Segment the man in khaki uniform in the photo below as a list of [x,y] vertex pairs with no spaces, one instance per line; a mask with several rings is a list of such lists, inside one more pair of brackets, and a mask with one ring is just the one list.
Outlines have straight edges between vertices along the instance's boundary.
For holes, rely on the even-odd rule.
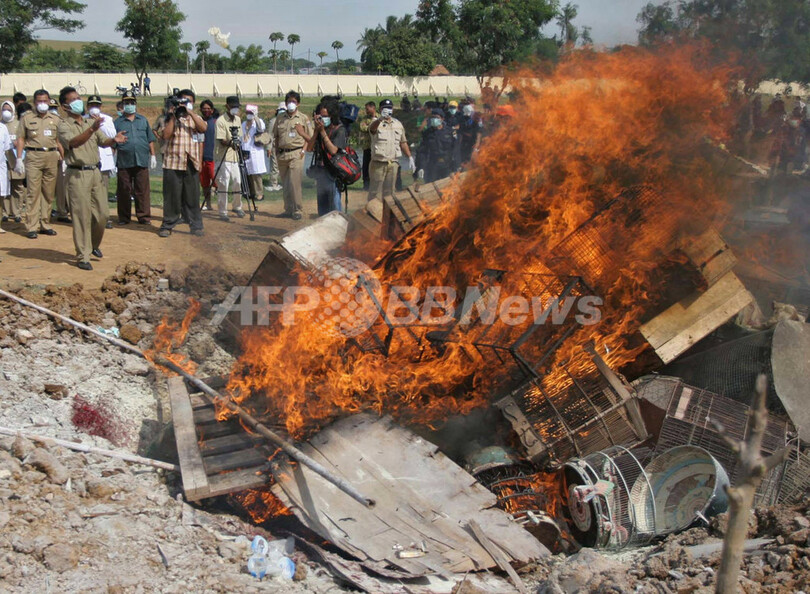
[[287,110],[277,116],[272,135],[282,183],[285,214],[299,221],[303,216],[302,191],[302,176],[304,165],[305,147],[309,142],[313,133],[312,123],[307,116],[299,112],[300,96],[296,91],[289,91],[285,98]]
[[90,116],[86,121],[82,116],[84,105],[77,91],[72,87],[65,87],[60,92],[59,101],[67,115],[60,123],[58,129],[58,138],[65,151],[65,161],[67,165],[67,187],[73,221],[73,235],[79,268],[83,270],[93,270],[89,260],[91,255],[101,259],[100,243],[103,237],[108,216],[107,191],[99,167],[99,147],[110,147],[127,142],[126,134],[122,132],[111,138],[101,131],[102,120],[100,116]]
[[34,93],[34,111],[26,113],[21,120],[18,127],[16,143],[17,154],[21,155],[25,151],[25,163],[18,159],[14,169],[17,174],[25,173],[27,185],[26,200],[26,218],[27,238],[35,240],[38,236],[38,231],[45,235],[56,235],[56,231],[50,227],[49,218],[55,191],[58,163],[62,155],[62,149],[57,140],[57,128],[61,120],[58,116],[49,113],[50,96],[46,90],[40,89]]
[[[69,215],[69,208],[66,185],[66,175],[64,161],[60,160],[58,164],[57,173],[57,179],[55,192],[56,196],[55,201],[55,216],[57,221],[67,223],[71,222]],[[58,101],[51,97],[49,112],[60,117]]]
[[[15,149],[7,154],[11,191],[9,196],[2,196],[2,223],[11,220],[17,223],[21,222],[22,207],[25,189],[25,176],[13,172],[16,162]],[[17,130],[19,122],[16,116],[15,107],[11,101],[3,101],[2,106],[2,122],[7,127],[13,148],[15,147]]]
[[382,197],[393,194],[399,166],[397,158],[400,152],[408,156],[411,171],[415,170],[415,164],[408,145],[404,127],[399,120],[392,117],[393,109],[392,100],[386,99],[380,102],[380,117],[376,119],[367,127],[371,138],[371,161],[369,169],[370,182],[367,209],[371,214],[381,220],[382,212]]

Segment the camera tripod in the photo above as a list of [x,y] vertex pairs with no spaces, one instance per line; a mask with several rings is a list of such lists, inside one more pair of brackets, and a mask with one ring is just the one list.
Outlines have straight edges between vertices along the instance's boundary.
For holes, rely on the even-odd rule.
[[[240,136],[241,132],[240,128],[234,126],[229,128],[231,135],[230,144],[219,163],[215,171],[212,182],[216,179],[229,150],[233,150],[237,156],[237,160],[240,177],[240,193],[244,202],[246,203],[251,222],[255,220],[255,214],[258,209],[256,204],[255,197],[251,191],[244,154],[241,145]],[[237,192],[229,190],[227,194],[236,194]]]

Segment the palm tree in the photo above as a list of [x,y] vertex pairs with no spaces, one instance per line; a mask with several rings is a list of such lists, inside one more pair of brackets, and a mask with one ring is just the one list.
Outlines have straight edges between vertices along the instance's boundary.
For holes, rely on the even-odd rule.
[[361,63],[365,65],[367,69],[372,67],[371,60],[371,55],[384,33],[380,26],[373,29],[366,28],[357,42],[357,51],[361,51]]
[[279,50],[278,53],[278,57],[279,61],[283,64],[288,60],[289,60],[291,56],[289,51],[287,50]]
[[192,44],[189,42],[184,42],[179,45],[179,49],[185,57],[186,61],[187,73],[189,73],[190,69],[190,54],[193,48]]
[[210,48],[210,42],[206,40],[196,42],[195,47],[197,54],[201,59],[201,73],[204,74],[205,72],[205,57],[207,53]]
[[557,15],[557,24],[561,29],[561,47],[569,43],[575,43],[578,37],[577,27],[573,25],[573,20],[577,17],[578,11],[578,6],[570,2],[568,2]]
[[336,74],[339,70],[339,61],[340,63],[339,54],[339,50],[343,48],[344,44],[340,41],[336,41],[332,42],[331,47],[335,50],[336,56]]
[[289,34],[287,37],[287,41],[290,45],[290,73],[294,75],[294,45],[300,42],[301,40],[300,36],[296,34]]
[[327,55],[328,57],[328,53],[324,51],[321,51],[316,54],[317,56],[320,60],[320,66],[321,70],[323,66],[323,60]]
[[276,45],[278,41],[282,41],[284,38],[284,34],[281,32],[274,32],[270,34],[269,39],[273,44],[273,51],[272,55],[273,59],[273,67],[275,72],[277,68],[277,58],[278,54]]

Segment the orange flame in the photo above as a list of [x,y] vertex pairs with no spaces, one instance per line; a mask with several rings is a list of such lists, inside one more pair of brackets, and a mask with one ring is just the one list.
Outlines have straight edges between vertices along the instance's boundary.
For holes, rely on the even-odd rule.
[[[630,186],[654,187],[663,197],[662,203],[644,217],[646,223],[625,229],[624,221],[604,219],[599,233],[619,239],[626,248],[606,263],[574,262],[587,270],[553,270],[558,274],[594,273],[600,280],[599,293],[604,299],[601,324],[582,328],[558,350],[556,361],[567,360],[569,370],[585,369],[590,362],[578,362],[578,346],[591,339],[614,368],[634,360],[646,347],[636,333],[644,316],[660,297],[650,281],[673,239],[709,222],[721,204],[722,185],[701,152],[705,137],[725,138],[727,92],[732,73],[726,68],[705,66],[701,48],[670,48],[659,54],[631,47],[614,53],[575,52],[565,57],[553,73],[541,81],[529,70],[512,79],[519,117],[505,121],[484,143],[467,176],[448,190],[450,201],[399,244],[377,272],[382,285],[453,286],[462,294],[466,287],[475,286],[483,270],[490,268],[520,272],[550,270],[552,248]],[[234,367],[228,388],[239,402],[284,424],[290,434],[300,439],[341,414],[365,411],[395,415],[400,421],[428,424],[487,404],[501,372],[461,343],[435,347],[419,333],[396,332],[387,354],[361,351],[311,318],[287,327],[252,328],[242,333],[243,354]],[[570,382],[561,372],[552,371],[552,383]]]
[[258,524],[280,516],[288,516],[293,514],[269,489],[269,487],[258,489],[254,489],[238,492],[230,495],[251,517],[254,522]]
[[[189,373],[194,374],[197,368],[197,364],[181,354],[175,352],[185,341],[191,325],[201,308],[201,303],[193,298],[188,298],[189,307],[185,313],[183,320],[179,323],[169,321],[168,316],[164,316],[156,329],[156,333],[152,348],[147,350],[144,354],[149,361],[156,364],[156,358],[161,357],[171,361]],[[175,375],[172,370],[160,366],[164,373]]]

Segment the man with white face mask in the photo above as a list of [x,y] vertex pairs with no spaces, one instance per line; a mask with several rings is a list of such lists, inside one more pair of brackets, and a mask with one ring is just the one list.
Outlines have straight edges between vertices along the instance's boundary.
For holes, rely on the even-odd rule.
[[246,166],[250,187],[250,195],[256,200],[263,200],[263,188],[262,177],[267,171],[264,155],[264,147],[269,140],[269,135],[264,121],[258,117],[258,106],[254,104],[247,104],[246,109],[246,121],[242,123],[242,149],[248,153],[250,158],[246,160]]
[[382,201],[385,196],[393,195],[397,174],[399,170],[398,156],[400,152],[408,157],[410,171],[415,171],[415,162],[408,145],[404,127],[400,121],[393,117],[393,104],[391,100],[385,99],[380,102],[380,117],[372,122],[368,130],[371,137],[371,146],[370,181],[367,209],[370,214],[380,221],[382,216]]
[[238,156],[232,145],[232,134],[230,129],[235,127],[241,130],[240,103],[238,96],[228,96],[226,100],[226,109],[216,122],[215,162],[218,169],[216,180],[218,201],[219,218],[224,221],[229,221],[227,210],[229,193],[233,195],[233,208],[235,213],[239,218],[243,218],[245,214],[242,208],[241,183],[241,177],[238,164]]
[[63,154],[61,145],[58,143],[57,132],[61,119],[49,112],[50,94],[41,88],[34,93],[34,110],[25,114],[19,124],[16,142],[17,155],[21,155],[25,151],[25,161],[17,159],[14,171],[20,174],[25,172],[27,185],[26,200],[26,238],[36,239],[39,233],[51,236],[56,235],[56,231],[51,228],[49,222],[50,212],[55,193],[57,168]]
[[300,101],[300,94],[294,91],[289,91],[285,97],[286,111],[277,116],[272,135],[275,144],[275,148],[283,190],[284,206],[284,215],[300,221],[303,217],[302,188],[302,177],[305,154],[305,148],[309,143],[313,134],[313,128],[310,118],[300,112],[298,108]]
[[2,223],[12,220],[17,223],[21,222],[22,205],[25,189],[25,179],[24,175],[15,174],[13,170],[16,165],[16,151],[14,147],[19,122],[16,116],[15,107],[11,101],[4,101],[1,106],[2,114],[1,121],[8,131],[11,144],[11,151],[8,155],[8,160],[7,164],[9,177],[9,195],[4,195],[2,199]]
[[[101,119],[101,125],[100,130],[109,138],[115,137],[116,131],[113,118],[102,112],[102,98],[98,95],[90,95],[87,100],[88,114],[91,117],[97,117]],[[117,173],[115,159],[112,148],[99,146],[99,160],[103,183],[105,188],[108,188],[109,178]],[[111,221],[108,221],[107,228],[111,228]]]

